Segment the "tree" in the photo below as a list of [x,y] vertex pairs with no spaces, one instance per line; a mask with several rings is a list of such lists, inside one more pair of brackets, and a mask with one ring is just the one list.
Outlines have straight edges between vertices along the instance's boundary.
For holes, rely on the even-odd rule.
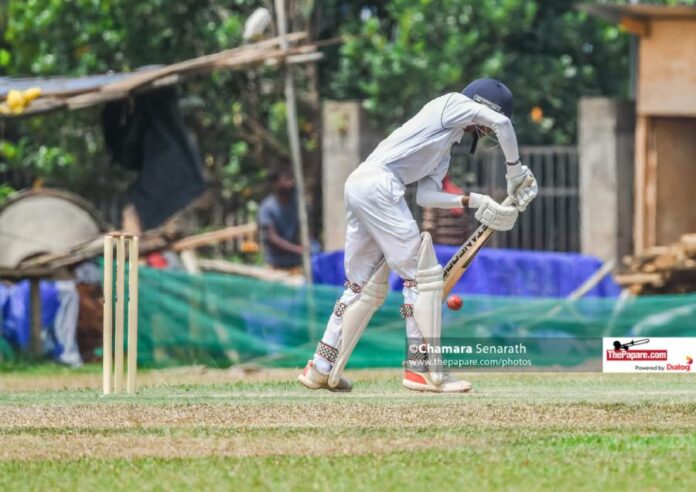
[[364,99],[364,106],[388,127],[393,127],[417,111],[428,100],[449,91],[460,91],[467,82],[475,78],[490,77],[501,79],[514,91],[516,104],[515,123],[520,141],[526,144],[549,143],[571,143],[575,142],[577,98],[582,95],[626,95],[628,82],[628,36],[620,32],[616,26],[597,21],[574,9],[574,0],[560,0],[539,2],[526,0],[393,0],[386,5],[385,15],[377,9],[367,9],[363,14],[364,22],[347,27],[348,40],[342,45],[337,72],[330,86],[331,97]]
[[[221,1],[209,0],[76,0],[61,2],[49,0],[7,0],[6,16],[0,17],[4,28],[0,45],[0,73],[13,76],[75,76],[113,71],[130,71],[146,65],[170,63],[240,45],[244,20],[258,5],[258,1],[248,0]],[[282,82],[275,67],[244,72],[221,72],[189,79],[180,87],[181,105],[202,155],[211,191],[212,221],[219,226],[227,211],[244,208],[253,213],[254,199],[266,192],[264,179],[268,169],[287,160],[287,150]],[[123,194],[133,176],[129,172],[111,167],[104,149],[99,122],[99,108],[73,112],[62,112],[9,124],[0,147],[0,166],[21,168],[50,185],[67,187],[95,201],[105,194]],[[309,129],[302,135],[306,148],[316,147],[316,129]]]

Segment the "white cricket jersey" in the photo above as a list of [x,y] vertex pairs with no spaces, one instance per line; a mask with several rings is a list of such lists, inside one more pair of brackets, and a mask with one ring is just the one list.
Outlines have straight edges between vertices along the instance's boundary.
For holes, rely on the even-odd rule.
[[417,182],[426,177],[432,178],[439,190],[449,167],[451,146],[455,142],[459,143],[467,126],[478,125],[489,127],[495,132],[508,163],[519,160],[516,137],[511,122],[505,115],[498,113],[460,93],[450,93],[437,98],[429,102],[414,116],[384,139],[365,161],[363,165],[385,167],[391,171],[406,185]]

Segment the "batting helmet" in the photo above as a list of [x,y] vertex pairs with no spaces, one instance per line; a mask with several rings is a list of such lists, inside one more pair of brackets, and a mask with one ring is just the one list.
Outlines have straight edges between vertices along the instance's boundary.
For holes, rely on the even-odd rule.
[[[511,118],[513,113],[514,106],[512,92],[501,82],[494,79],[483,78],[475,80],[465,87],[462,93],[471,99]],[[473,139],[470,152],[475,153],[479,135],[475,133]]]

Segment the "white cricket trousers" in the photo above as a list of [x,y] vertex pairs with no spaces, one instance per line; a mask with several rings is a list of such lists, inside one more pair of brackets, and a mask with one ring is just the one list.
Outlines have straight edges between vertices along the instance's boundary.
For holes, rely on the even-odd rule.
[[[403,279],[414,279],[417,266],[417,254],[421,241],[420,232],[404,198],[406,187],[391,171],[373,164],[361,164],[347,179],[344,192],[347,215],[347,223],[344,266],[347,280],[363,288],[384,257],[391,270],[395,272]],[[335,348],[340,338],[342,318],[332,314],[330,318],[322,341]],[[404,304],[414,304],[417,296],[417,287],[403,287]],[[341,296],[340,302],[349,306],[360,296],[347,287]],[[412,317],[406,319],[407,336],[414,339],[421,336]]]

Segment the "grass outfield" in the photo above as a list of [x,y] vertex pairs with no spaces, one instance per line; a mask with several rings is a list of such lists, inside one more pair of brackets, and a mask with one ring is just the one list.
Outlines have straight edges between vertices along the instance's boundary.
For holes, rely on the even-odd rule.
[[512,374],[469,374],[475,392],[468,395],[421,395],[402,390],[398,371],[351,371],[356,384],[353,394],[342,395],[304,390],[294,381],[295,371],[274,370],[249,374],[193,368],[143,373],[141,393],[135,397],[99,397],[99,368],[93,367],[75,372],[50,366],[0,374],[0,490],[123,490],[255,489],[292,490],[494,490],[684,490],[696,487],[696,379],[691,375]]

